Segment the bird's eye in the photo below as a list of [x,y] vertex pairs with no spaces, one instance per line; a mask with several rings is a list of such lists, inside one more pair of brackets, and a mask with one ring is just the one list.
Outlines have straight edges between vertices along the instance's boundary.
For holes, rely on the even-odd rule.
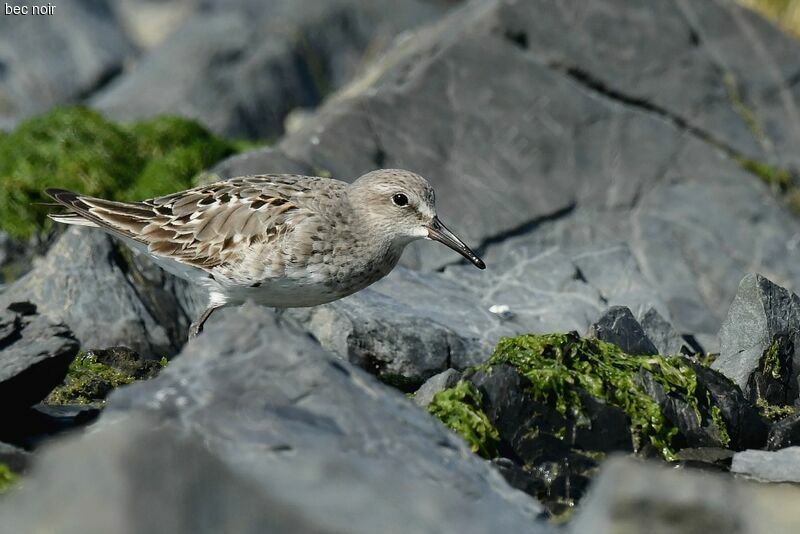
[[409,202],[408,198],[405,194],[399,193],[394,195],[393,194],[392,201],[393,203],[398,206],[402,207],[407,206]]

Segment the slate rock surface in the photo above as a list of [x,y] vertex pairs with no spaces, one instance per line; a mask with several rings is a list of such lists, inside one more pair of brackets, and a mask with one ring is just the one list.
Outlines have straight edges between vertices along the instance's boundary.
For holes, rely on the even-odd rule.
[[771,404],[791,404],[798,396],[798,373],[800,369],[800,299],[794,294],[757,274],[750,274],[743,278],[720,331],[721,350],[712,367],[726,375],[740,387],[752,403],[760,398]]
[[611,306],[590,328],[588,336],[603,341],[616,345],[628,354],[639,355],[653,355],[658,354],[658,350],[639,323],[628,308],[623,306]]
[[448,369],[435,375],[424,382],[414,393],[414,403],[423,408],[427,407],[433,399],[436,394],[457,384],[463,374],[455,369]]
[[301,512],[288,505],[279,492],[267,493],[247,478],[237,475],[222,461],[204,448],[201,440],[177,427],[137,416],[86,435],[74,436],[47,448],[21,487],[4,496],[0,504],[4,528],[9,532],[55,531],[65,534],[93,532],[119,532],[122,524],[125,532],[168,532],[177,534],[231,532],[253,533],[266,532],[331,533],[335,531],[309,521]]
[[[0,15],[0,130],[10,129],[19,121],[32,115],[45,112],[52,106],[80,101],[120,71],[125,60],[133,54],[134,50],[107,0],[65,0],[56,4],[52,15]],[[3,3],[31,8],[48,4],[17,1]]]
[[800,513],[794,504],[800,496],[800,490],[792,487],[766,487],[732,480],[727,476],[674,468],[638,460],[617,458],[606,461],[581,508],[568,526],[567,531],[575,534],[589,532],[600,534],[623,532],[631,534],[644,534],[654,532],[670,532],[692,534],[735,532],[749,534],[768,532],[791,533],[800,529]]
[[646,336],[653,344],[660,355],[675,355],[683,353],[692,353],[693,349],[686,341],[670,322],[665,319],[655,308],[651,308],[639,317],[639,322]]
[[[444,530],[486,532],[501,528],[521,532],[548,532],[548,528],[535,520],[542,508],[528,496],[509,487],[495,470],[468,450],[467,445],[397,391],[384,386],[359,369],[326,353],[305,333],[261,307],[247,306],[223,311],[224,323],[209,323],[202,337],[188,343],[181,355],[155,379],[118,390],[109,399],[100,426],[142,411],[165,423],[200,434],[210,450],[238,475],[251,478],[264,492],[278,491],[288,506],[301,507],[312,524],[322,520],[327,527],[350,532],[372,532],[400,524],[407,531],[436,532]],[[370,503],[366,508],[354,503]]]
[[800,447],[794,446],[775,451],[748,450],[737,453],[733,458],[731,472],[748,478],[764,482],[787,482],[800,483]]
[[79,344],[69,329],[64,324],[56,323],[38,313],[36,307],[28,302],[13,302],[0,309],[0,403],[6,413],[23,410],[40,401],[57,385],[62,381],[67,372],[68,366],[78,352]]
[[800,446],[800,413],[795,413],[784,418],[772,424],[769,430],[767,445],[768,450],[777,450],[792,446]]
[[720,416],[724,422],[730,442],[726,444],[728,448],[735,450],[763,447],[768,436],[769,428],[758,411],[746,398],[741,389],[722,374],[690,360],[689,364],[696,374],[698,386],[707,392],[708,397],[719,409]]

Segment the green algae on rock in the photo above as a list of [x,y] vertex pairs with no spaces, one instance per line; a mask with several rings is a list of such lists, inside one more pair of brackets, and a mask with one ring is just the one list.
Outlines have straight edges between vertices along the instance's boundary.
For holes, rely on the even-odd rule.
[[19,476],[14,472],[4,463],[0,463],[0,495],[6,492],[10,489],[18,482]]
[[[700,400],[705,406],[710,402],[707,395],[699,395],[697,389],[697,376],[685,359],[679,356],[637,356],[626,354],[616,346],[602,341],[581,338],[575,333],[541,335],[525,335],[501,339],[486,365],[490,366],[505,363],[512,365],[532,383],[531,393],[537,400],[551,404],[562,416],[570,412],[583,413],[580,390],[611,405],[621,408],[630,418],[634,449],[638,450],[648,443],[655,447],[665,459],[672,459],[675,449],[673,441],[679,431],[665,416],[658,402],[646,392],[640,379],[640,373],[645,372],[668,394],[677,396],[692,407],[697,419],[701,419]],[[724,445],[728,431],[721,417],[711,417]]]
[[66,378],[63,384],[52,391],[44,402],[53,405],[76,404],[86,404],[103,402],[110,392],[120,386],[129,384],[137,380],[152,378],[166,365],[166,360],[143,360],[134,352],[123,347],[116,347],[109,349],[84,352],[79,353],[71,364]]
[[46,187],[58,187],[115,200],[141,200],[191,187],[197,175],[223,158],[238,152],[237,144],[214,135],[193,120],[176,117],[160,117],[132,124],[118,124],[107,120],[98,112],[82,107],[56,108],[47,114],[23,122],[12,132],[0,137],[0,208],[3,229],[18,238],[26,238],[46,227],[49,200],[43,192]]
[[437,393],[427,408],[430,413],[438,418],[447,426],[465,439],[473,451],[488,459],[496,457],[499,440],[498,433],[481,409],[481,394],[474,385],[462,379],[453,387]]

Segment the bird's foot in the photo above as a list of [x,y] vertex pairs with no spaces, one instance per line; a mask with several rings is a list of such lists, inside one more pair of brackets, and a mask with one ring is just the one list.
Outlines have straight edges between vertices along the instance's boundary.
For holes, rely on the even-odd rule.
[[189,331],[189,339],[191,339],[197,337],[203,330],[203,324],[198,322],[197,322],[190,324]]

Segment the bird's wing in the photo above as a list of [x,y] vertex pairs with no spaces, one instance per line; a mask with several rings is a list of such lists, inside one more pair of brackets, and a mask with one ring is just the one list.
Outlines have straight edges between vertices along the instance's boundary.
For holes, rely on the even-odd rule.
[[[87,225],[95,225],[121,237],[132,239],[147,246],[150,253],[206,270],[235,261],[246,248],[256,243],[267,243],[281,239],[298,223],[314,214],[314,191],[319,189],[319,182],[323,181],[332,196],[343,189],[343,183],[328,179],[290,175],[261,175],[235,178],[140,202],[119,202],[100,199],[58,189],[48,189],[47,194],[85,220]],[[53,219],[76,224],[72,215],[53,215]]]

